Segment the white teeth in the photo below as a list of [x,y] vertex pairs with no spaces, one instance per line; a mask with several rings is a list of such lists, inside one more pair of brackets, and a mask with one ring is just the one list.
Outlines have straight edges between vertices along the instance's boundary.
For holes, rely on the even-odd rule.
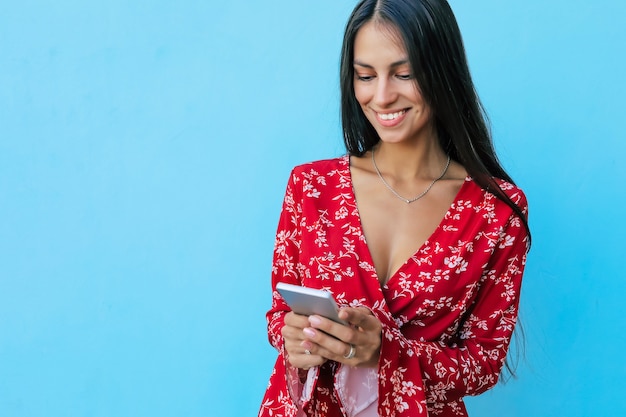
[[406,112],[404,111],[399,111],[401,112],[391,113],[386,114],[380,113],[378,114],[381,119],[384,120],[393,120],[399,117]]

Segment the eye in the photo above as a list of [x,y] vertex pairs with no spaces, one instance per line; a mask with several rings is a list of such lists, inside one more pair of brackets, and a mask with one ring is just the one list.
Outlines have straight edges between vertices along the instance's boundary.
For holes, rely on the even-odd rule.
[[411,80],[413,78],[411,74],[397,74],[396,77],[397,78],[401,80]]
[[363,75],[355,74],[357,80],[367,82],[367,81],[371,81],[374,77],[375,76],[369,75]]

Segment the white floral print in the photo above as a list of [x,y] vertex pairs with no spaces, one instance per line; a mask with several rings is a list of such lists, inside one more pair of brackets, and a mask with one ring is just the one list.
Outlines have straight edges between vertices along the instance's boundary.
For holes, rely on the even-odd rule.
[[[516,320],[521,282],[528,246],[528,237],[522,222],[509,206],[478,186],[471,178],[467,178],[437,229],[430,237],[381,288],[360,224],[359,212],[353,194],[348,155],[338,158],[310,163],[294,168],[289,180],[276,236],[272,273],[272,285],[282,281],[331,291],[341,305],[367,306],[383,324],[381,352],[378,371],[378,414],[386,417],[467,416],[463,396],[480,394],[495,384],[504,361]],[[261,417],[294,417],[302,415],[331,417],[348,415],[335,384],[341,365],[332,361],[311,369],[313,384],[292,385],[294,373],[285,359],[281,330],[288,307],[274,290],[271,309],[267,313],[269,342],[278,350],[278,357],[259,413]],[[521,190],[501,180],[501,188],[526,213],[526,200]],[[289,393],[295,385],[307,392]]]

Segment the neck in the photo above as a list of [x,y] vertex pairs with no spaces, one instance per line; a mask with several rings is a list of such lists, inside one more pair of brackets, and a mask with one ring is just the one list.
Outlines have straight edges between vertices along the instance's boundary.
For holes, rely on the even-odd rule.
[[442,168],[446,163],[448,157],[436,140],[427,142],[420,142],[419,144],[389,143],[379,142],[372,150],[375,154],[376,163],[382,172],[398,180],[405,180],[418,179],[431,180],[438,177],[441,173]]

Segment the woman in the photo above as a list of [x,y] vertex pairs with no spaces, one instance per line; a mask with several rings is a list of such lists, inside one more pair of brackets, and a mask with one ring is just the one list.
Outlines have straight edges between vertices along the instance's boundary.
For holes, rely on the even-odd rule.
[[301,316],[292,312],[275,290],[268,318],[269,340],[279,353],[259,416],[467,416],[462,397],[481,393],[496,384],[516,321],[521,279],[529,243],[526,199],[497,161],[481,106],[470,77],[460,33],[453,14],[446,0],[363,0],[357,5],[346,26],[341,63],[342,119],[348,155],[295,167],[290,177],[277,232],[272,275],[273,287],[281,281],[330,291],[341,306],[340,317],[351,325],[342,325],[320,316]]

